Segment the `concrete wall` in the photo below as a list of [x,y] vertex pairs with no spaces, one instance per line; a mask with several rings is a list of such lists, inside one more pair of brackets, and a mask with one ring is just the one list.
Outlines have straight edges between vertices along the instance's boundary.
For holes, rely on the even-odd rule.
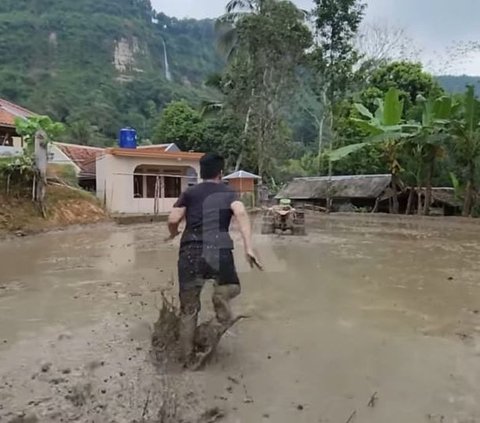
[[21,156],[23,152],[23,149],[18,147],[6,146],[0,146],[0,157],[8,157]]
[[[181,170],[183,176],[187,175],[187,170],[191,167],[199,174],[199,162],[194,160],[188,160],[182,159],[181,161],[165,159],[122,157],[107,154],[98,158],[96,164],[97,196],[105,205],[108,211],[112,213],[137,214],[153,214],[155,207],[155,198],[134,198],[134,185],[133,180],[135,169],[139,166],[144,165],[161,166],[166,168],[160,172],[168,174],[168,169]],[[170,211],[177,199],[178,198],[164,198],[163,195],[158,201],[159,213],[166,213]],[[182,191],[186,189],[189,181],[188,178],[182,177]]]

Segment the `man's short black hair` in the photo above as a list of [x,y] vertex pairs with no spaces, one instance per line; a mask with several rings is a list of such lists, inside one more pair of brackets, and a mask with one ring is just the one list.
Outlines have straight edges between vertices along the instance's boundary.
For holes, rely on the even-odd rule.
[[225,163],[224,158],[220,155],[216,153],[208,153],[203,156],[200,161],[200,174],[201,178],[205,180],[214,179],[220,176],[224,169]]

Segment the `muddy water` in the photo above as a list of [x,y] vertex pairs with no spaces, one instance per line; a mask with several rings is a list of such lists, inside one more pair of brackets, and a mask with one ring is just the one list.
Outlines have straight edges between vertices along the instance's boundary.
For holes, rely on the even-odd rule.
[[[244,292],[235,305],[237,312],[251,315],[227,333],[213,362],[201,373],[166,374],[151,364],[149,350],[151,325],[157,317],[161,289],[169,286],[175,295],[174,277],[177,245],[163,244],[164,230],[160,225],[128,227],[103,226],[0,243],[0,421],[8,422],[19,416],[36,416],[37,421],[153,422],[165,406],[181,408],[185,421],[209,421],[198,418],[205,410],[218,406],[227,422],[347,422],[424,422],[480,422],[480,259],[480,225],[466,221],[439,219],[430,220],[339,216],[310,219],[308,237],[258,236],[255,241],[267,271],[263,273],[247,270],[240,254],[238,260]],[[211,312],[205,297],[205,317]]]

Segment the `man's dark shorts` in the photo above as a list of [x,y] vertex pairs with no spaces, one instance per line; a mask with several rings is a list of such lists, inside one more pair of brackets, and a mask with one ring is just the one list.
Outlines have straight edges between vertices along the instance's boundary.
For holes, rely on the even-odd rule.
[[193,247],[186,246],[181,248],[178,263],[178,271],[180,291],[183,291],[195,288],[201,288],[206,280],[211,279],[215,280],[220,285],[227,285],[232,284],[239,285],[239,280],[235,266],[232,249],[218,249],[195,246]]

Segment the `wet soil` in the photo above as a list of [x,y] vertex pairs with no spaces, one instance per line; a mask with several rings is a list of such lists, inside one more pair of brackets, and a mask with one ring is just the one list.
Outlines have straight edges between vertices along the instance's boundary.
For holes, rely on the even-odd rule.
[[[256,236],[256,243],[266,271],[250,271],[238,247],[237,260],[244,291],[235,304],[236,313],[250,315],[225,334],[213,359],[202,372],[172,372],[152,361],[151,342],[153,324],[158,319],[162,289],[174,297],[177,244],[164,244],[165,232],[164,224],[124,227],[106,225],[1,242],[0,248],[0,422],[261,422],[399,422],[480,422],[480,259],[480,224],[456,219],[428,219],[338,215],[309,218],[307,237],[275,236]],[[207,289],[202,319],[212,317]]]

